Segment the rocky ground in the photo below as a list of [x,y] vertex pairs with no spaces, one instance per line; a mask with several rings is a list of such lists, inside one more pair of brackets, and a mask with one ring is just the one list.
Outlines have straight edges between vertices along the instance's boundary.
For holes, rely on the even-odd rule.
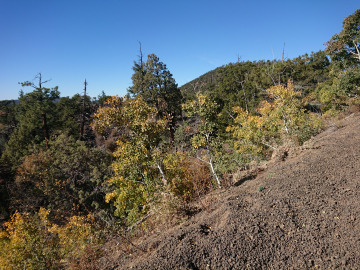
[[310,269],[360,269],[360,114],[353,114],[333,125],[301,147],[285,150],[273,160],[260,166],[256,174],[242,175],[232,187],[211,194],[211,205],[187,221],[162,233],[135,242],[131,252],[120,254],[113,269]]

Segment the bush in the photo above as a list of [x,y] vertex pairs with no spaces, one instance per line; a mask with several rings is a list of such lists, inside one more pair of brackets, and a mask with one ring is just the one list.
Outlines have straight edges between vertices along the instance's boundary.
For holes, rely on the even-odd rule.
[[10,220],[4,224],[5,230],[0,231],[0,263],[1,269],[56,269],[59,265],[59,261],[58,238],[47,230],[50,228],[47,220],[47,213],[45,210],[41,209],[37,215],[21,214],[18,212],[11,216]]
[[58,269],[81,257],[85,249],[90,245],[96,242],[91,224],[92,218],[88,217],[73,216],[62,226],[53,224],[49,221],[48,216],[50,211],[41,208],[37,214],[31,215],[27,213],[21,214],[17,212],[13,215],[9,221],[4,223],[4,230],[0,230],[0,269]]
[[212,188],[212,181],[213,179],[207,164],[201,162],[195,158],[190,157],[183,153],[179,152],[179,153],[168,155],[166,160],[164,162],[165,167],[167,170],[168,177],[170,181],[170,190],[176,197],[180,199],[185,203],[195,200],[200,196],[207,194]]

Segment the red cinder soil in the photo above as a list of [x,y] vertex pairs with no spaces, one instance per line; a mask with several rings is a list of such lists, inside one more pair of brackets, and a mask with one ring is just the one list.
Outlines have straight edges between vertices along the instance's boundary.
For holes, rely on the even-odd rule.
[[240,179],[229,189],[217,191],[210,195],[213,201],[209,208],[200,212],[189,220],[169,230],[143,240],[133,241],[139,248],[133,248],[131,254],[125,254],[117,259],[115,269],[310,269],[360,269],[360,116],[354,114],[342,120],[341,127],[333,125],[301,147],[291,149],[282,154],[282,158],[271,161],[264,165],[257,176]]

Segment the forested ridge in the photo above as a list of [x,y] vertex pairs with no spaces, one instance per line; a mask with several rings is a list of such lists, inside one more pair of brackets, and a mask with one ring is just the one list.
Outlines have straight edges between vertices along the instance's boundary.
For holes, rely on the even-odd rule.
[[61,97],[60,89],[44,79],[40,73],[31,81],[21,82],[23,88],[17,101],[0,101],[0,220],[0,269],[90,269],[93,262],[104,256],[104,247],[116,237],[125,246],[134,245],[131,240],[147,234],[164,223],[177,224],[201,210],[191,207],[195,203],[205,206],[202,200],[208,193],[234,185],[231,176],[269,158],[272,154],[284,145],[299,146],[321,131],[330,119],[359,106],[360,78],[360,9],[344,19],[342,31],[327,41],[325,50],[299,56],[293,59],[246,61],[240,61],[219,67],[180,87],[166,65],[155,53],[145,57],[140,49],[140,54],[133,67],[132,84],[125,97],[107,96],[103,92],[96,98],[88,97],[84,82],[84,92],[70,97]]

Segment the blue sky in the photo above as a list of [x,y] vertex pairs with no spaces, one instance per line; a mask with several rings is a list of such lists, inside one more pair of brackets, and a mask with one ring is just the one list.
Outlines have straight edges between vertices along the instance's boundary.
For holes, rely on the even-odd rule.
[[[52,79],[44,86],[49,87],[58,86],[62,96],[71,96],[82,92],[84,79],[88,80],[88,94],[94,98],[104,91],[109,95],[124,95],[131,84],[132,66],[139,53],[139,40],[142,44],[143,54],[155,53],[167,66],[180,86],[216,67],[237,61],[239,55],[243,61],[281,58],[283,42],[285,42],[285,57],[290,58],[324,49],[324,43],[333,35],[341,30],[343,19],[360,7],[359,1],[339,0],[268,1],[192,0],[163,1],[83,0],[0,0],[0,100],[17,98],[21,87],[18,82],[32,80],[40,71],[45,79]],[[25,93],[32,90],[24,88]]]

